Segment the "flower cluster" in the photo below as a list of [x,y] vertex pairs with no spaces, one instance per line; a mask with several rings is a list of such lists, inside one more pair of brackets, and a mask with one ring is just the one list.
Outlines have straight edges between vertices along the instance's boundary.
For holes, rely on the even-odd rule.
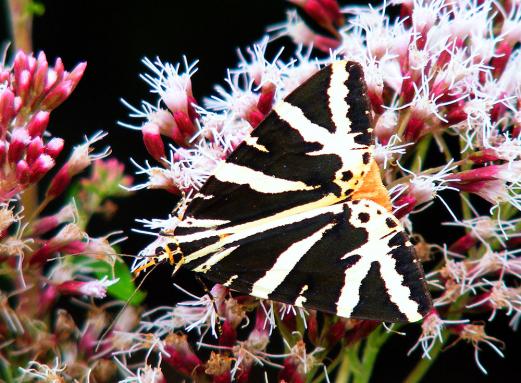
[[[131,282],[129,271],[118,255],[114,246],[119,240],[110,240],[109,236],[96,238],[86,234],[86,227],[93,214],[114,212],[115,204],[109,199],[126,194],[119,185],[130,186],[133,179],[124,175],[124,165],[113,159],[103,160],[111,151],[107,148],[96,152],[93,146],[107,134],[100,132],[74,147],[67,160],[60,160],[59,156],[65,145],[64,140],[51,134],[48,128],[52,111],[68,98],[80,80],[86,67],[85,63],[78,64],[71,72],[66,71],[60,58],[51,67],[43,52],[36,57],[19,51],[10,63],[0,63],[0,337],[1,381],[83,381],[89,377],[100,382],[109,380],[117,373],[117,365],[103,353],[105,345],[98,351],[96,346],[104,328],[109,326],[109,308],[118,302],[116,300],[97,307],[93,302],[110,294],[124,300],[128,297],[122,288],[127,287],[132,291],[135,287],[122,285],[118,279],[125,277]],[[114,329],[125,330],[138,324],[128,319],[130,310],[116,322]],[[76,322],[71,314],[64,309],[64,302],[74,302],[73,313],[85,312],[84,319]],[[74,176],[91,167],[91,175],[75,182]],[[42,200],[38,201],[37,188],[45,192]],[[60,162],[64,162],[55,173],[50,171]],[[107,339],[112,342],[116,339],[109,335]]]
[[[422,345],[423,366],[432,364],[445,344],[451,340],[462,340],[473,346],[478,367],[487,373],[478,356],[485,344],[502,357],[500,340],[486,334],[486,323],[501,315],[509,316],[515,329],[521,319],[519,238],[521,201],[521,50],[521,4],[510,1],[397,0],[380,7],[348,7],[342,10],[334,0],[293,0],[319,28],[312,28],[291,10],[286,21],[269,29],[268,36],[241,53],[237,67],[229,70],[224,86],[217,86],[212,97],[200,100],[193,96],[191,82],[197,62],[180,66],[145,59],[149,72],[142,76],[159,98],[152,103],[143,102],[140,108],[129,106],[141,125],[128,126],[141,131],[146,148],[156,163],[137,167],[149,178],[135,189],[160,188],[181,196],[180,211],[211,174],[218,163],[227,157],[270,111],[272,106],[322,67],[337,59],[354,60],[363,66],[371,105],[376,143],[375,156],[392,199],[395,215],[400,218],[415,240],[418,256],[425,262],[436,308],[424,319],[420,339],[411,342],[412,351]],[[170,365],[180,374],[214,382],[247,381],[253,365],[279,368],[279,378],[287,382],[319,381],[331,374],[366,381],[380,346],[394,333],[373,322],[347,320],[302,310],[231,293],[217,284],[210,295],[172,307],[160,307],[144,314],[140,327],[144,340],[126,352],[144,349],[160,354],[164,365]],[[439,203],[443,203],[460,235],[451,242],[428,243],[424,238],[430,233],[417,232],[419,213]],[[284,61],[279,53],[271,58],[266,55],[268,45],[273,45],[286,35],[298,45],[291,59]],[[177,215],[145,222],[149,229],[173,230],[180,220]],[[197,345],[213,350],[205,360],[178,330],[198,333]],[[285,340],[284,354],[269,354],[270,340],[278,334]],[[406,381],[417,382],[428,369],[424,367],[413,370]],[[239,328],[249,329],[249,336],[240,337]],[[322,367],[326,360],[331,361],[325,373]],[[165,152],[165,142],[169,142],[170,151]],[[338,353],[338,344],[347,351]],[[144,258],[136,267],[149,261]]]

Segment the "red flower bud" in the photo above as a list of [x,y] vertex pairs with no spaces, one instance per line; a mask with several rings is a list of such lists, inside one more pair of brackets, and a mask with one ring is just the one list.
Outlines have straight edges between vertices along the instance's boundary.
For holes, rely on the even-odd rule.
[[41,136],[47,128],[49,122],[50,112],[40,111],[33,116],[27,125],[27,131],[31,137]]
[[30,178],[30,182],[37,182],[52,169],[55,165],[54,159],[50,156],[46,154],[40,154],[36,159],[31,165],[30,174],[31,172]]
[[257,103],[257,107],[259,111],[265,115],[269,113],[271,110],[276,92],[276,88],[275,84],[271,83],[264,84],[261,90],[261,94]]
[[494,77],[497,78],[501,77],[502,74],[511,56],[512,52],[512,48],[508,41],[502,40],[504,41],[499,42],[496,49],[495,53],[497,57],[492,58],[490,65],[491,65]]
[[256,108],[252,108],[252,110],[248,112],[245,118],[248,122],[255,129],[264,118],[264,114],[255,107]]
[[[192,374],[197,373],[198,367],[202,367],[202,362],[191,349],[187,341],[186,335],[180,335],[171,333],[165,338],[165,350],[169,356],[163,356],[163,362],[168,364],[174,368],[174,369],[183,374],[195,378]],[[202,371],[198,372],[202,374]]]
[[15,95],[10,89],[6,88],[0,92],[0,137],[5,136],[5,131],[8,125],[16,114],[15,107]]
[[50,111],[54,109],[64,102],[68,98],[72,92],[76,84],[69,80],[61,82],[55,87],[48,92],[41,104],[42,110]]
[[42,155],[44,146],[43,141],[40,137],[36,137],[32,139],[27,148],[26,155],[26,161],[30,164],[32,164],[41,153]]
[[30,171],[29,166],[25,160],[21,160],[17,162],[16,167],[16,178],[19,183],[23,185],[29,183],[30,177]]
[[38,56],[37,62],[38,64],[33,77],[32,86],[32,92],[35,98],[40,97],[43,93],[45,89],[47,79],[48,65],[44,52],[40,52]]
[[71,82],[72,86],[72,90],[74,90],[83,76],[87,66],[87,62],[82,62],[77,65],[67,77],[67,81],[68,80]]
[[231,322],[232,321],[227,320],[226,319],[222,325],[222,333],[219,338],[219,345],[225,347],[230,347],[234,346],[237,339],[237,333]]
[[468,250],[474,246],[477,242],[476,238],[471,234],[473,233],[467,233],[454,242],[449,248],[450,251],[455,253],[462,254],[466,254]]
[[26,146],[30,143],[30,138],[27,132],[24,128],[17,128],[12,131],[8,153],[8,159],[11,163],[15,163],[20,160],[23,156]]
[[51,157],[55,158],[59,157],[58,156],[61,152],[64,146],[64,140],[61,138],[55,137],[50,140],[46,145],[44,149],[45,153],[50,155]]
[[160,163],[165,156],[166,158],[164,145],[161,136],[159,127],[155,123],[148,122],[143,125],[142,129],[143,139],[145,146],[150,155],[156,160]]
[[405,216],[414,210],[414,208],[417,202],[414,196],[407,194],[400,197],[396,200],[395,205],[399,207],[394,213],[395,217],[399,219]]

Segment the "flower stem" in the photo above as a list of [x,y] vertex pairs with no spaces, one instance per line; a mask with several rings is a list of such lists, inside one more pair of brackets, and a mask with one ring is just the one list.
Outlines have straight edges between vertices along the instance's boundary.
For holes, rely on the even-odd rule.
[[391,334],[391,332],[386,332],[380,327],[371,333],[366,340],[362,357],[361,363],[361,367],[354,377],[354,383],[368,383],[371,377],[376,359],[384,343],[387,341]]

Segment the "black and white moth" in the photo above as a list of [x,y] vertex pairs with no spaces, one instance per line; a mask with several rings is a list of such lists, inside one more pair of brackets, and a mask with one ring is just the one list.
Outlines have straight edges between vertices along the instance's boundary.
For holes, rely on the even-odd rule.
[[371,127],[371,117],[362,68],[355,62],[338,61],[322,69],[275,106],[259,125],[216,170],[187,206],[182,220],[172,233],[165,233],[144,251],[155,255],[140,270],[159,261],[168,260],[177,267],[183,266],[241,293],[347,317],[392,322],[410,322],[420,320],[431,309],[431,300],[425,284],[423,271],[413,247],[400,223],[390,212],[390,202],[373,158],[374,140]]

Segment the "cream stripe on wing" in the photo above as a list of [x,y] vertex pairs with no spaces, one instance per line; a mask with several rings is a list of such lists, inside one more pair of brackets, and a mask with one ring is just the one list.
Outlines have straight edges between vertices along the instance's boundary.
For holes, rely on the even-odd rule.
[[314,186],[309,186],[300,181],[292,181],[270,176],[258,171],[253,170],[247,167],[226,162],[222,162],[219,166],[214,174],[215,178],[223,182],[227,182],[244,185],[248,185],[251,189],[263,193],[281,193],[291,191],[311,190],[317,188]]
[[349,92],[346,82],[349,78],[349,74],[346,68],[346,61],[337,61],[332,64],[332,73],[329,86],[327,92],[329,99],[329,108],[332,115],[332,119],[337,129],[342,129],[346,134],[350,129],[351,122],[347,117],[349,106],[345,100]]
[[263,277],[256,281],[252,287],[251,295],[261,298],[267,299],[269,294],[273,292],[284,280],[291,272],[300,259],[307,253],[312,246],[320,240],[325,232],[334,226],[334,224],[328,224],[310,236],[300,241],[294,243],[286,250],[278,256],[276,261],[272,268],[266,272],[266,273]]
[[212,266],[219,262],[226,257],[231,254],[234,250],[238,248],[238,246],[234,246],[219,252],[215,254],[206,261],[192,271],[206,273],[207,271],[211,269]]

